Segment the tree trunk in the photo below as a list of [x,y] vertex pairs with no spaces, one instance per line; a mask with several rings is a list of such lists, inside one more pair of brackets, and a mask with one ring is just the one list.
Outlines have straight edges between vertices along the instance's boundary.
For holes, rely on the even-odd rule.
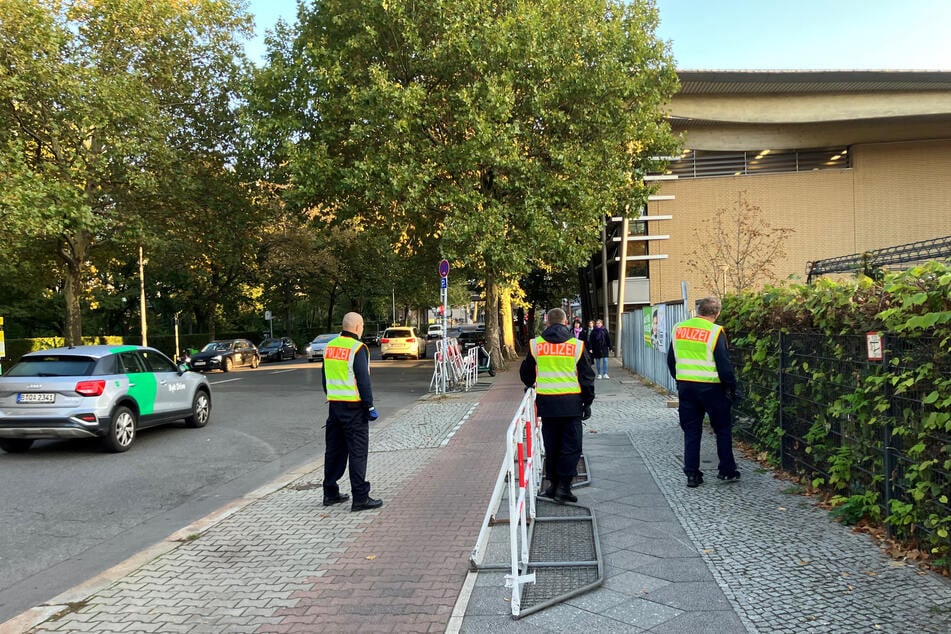
[[514,336],[512,304],[510,294],[506,291],[501,298],[501,335],[502,351],[506,359],[512,360],[517,358]]
[[338,287],[338,281],[335,279],[332,287],[329,293],[328,302],[328,308],[326,326],[324,332],[330,333],[333,325],[333,315],[336,302]]
[[218,299],[217,292],[208,297],[207,305],[208,311],[208,322],[209,340],[216,340],[216,321],[215,316],[217,309]]
[[82,232],[73,235],[67,237],[61,247],[60,254],[66,268],[64,293],[66,306],[66,326],[64,335],[65,345],[82,345],[82,314],[81,310],[83,266],[87,257],[89,245],[89,236]]
[[494,272],[487,269],[485,283],[485,322],[486,344],[492,360],[492,366],[502,371],[505,366],[500,344],[499,329],[499,292]]

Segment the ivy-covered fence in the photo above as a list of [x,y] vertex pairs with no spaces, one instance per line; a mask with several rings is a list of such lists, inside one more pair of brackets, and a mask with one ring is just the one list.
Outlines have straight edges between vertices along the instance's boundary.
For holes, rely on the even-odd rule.
[[[827,492],[843,522],[882,522],[897,539],[929,551],[936,565],[948,568],[951,561],[951,277],[948,265],[930,264],[904,272],[888,274],[881,280],[820,281],[812,286],[791,285],[725,298],[721,320],[731,338],[732,357],[746,398],[738,405],[736,433],[777,465],[808,479],[813,486]],[[876,333],[881,343],[881,359],[870,353],[867,333]]]

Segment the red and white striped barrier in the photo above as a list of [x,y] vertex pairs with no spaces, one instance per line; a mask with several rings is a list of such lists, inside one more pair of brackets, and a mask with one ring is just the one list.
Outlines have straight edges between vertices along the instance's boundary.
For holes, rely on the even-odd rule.
[[529,545],[528,523],[536,517],[536,497],[542,480],[543,446],[541,439],[541,422],[536,413],[534,389],[528,388],[506,432],[506,452],[477,542],[469,561],[475,564],[479,561],[494,511],[500,503],[505,483],[508,482],[508,507],[511,573],[506,576],[506,587],[512,589],[511,602],[512,615],[517,617],[520,613],[521,589],[525,583],[535,583],[535,573],[523,574],[529,562]]

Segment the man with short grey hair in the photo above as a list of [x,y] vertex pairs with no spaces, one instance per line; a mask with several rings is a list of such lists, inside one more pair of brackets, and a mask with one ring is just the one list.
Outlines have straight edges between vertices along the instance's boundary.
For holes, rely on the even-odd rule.
[[323,489],[323,505],[328,506],[347,501],[351,496],[340,493],[337,482],[343,475],[349,464],[349,475],[352,495],[351,512],[379,508],[383,501],[369,497],[370,485],[365,479],[368,457],[369,435],[369,421],[379,418],[373,403],[369,369],[369,351],[360,339],[364,327],[362,315],[353,311],[343,316],[341,334],[327,344],[324,354],[322,384],[329,403],[329,414],[325,427],[325,455]]
[[740,476],[732,449],[732,403],[736,398],[736,381],[730,358],[725,334],[722,327],[714,323],[720,314],[721,302],[717,297],[704,297],[697,305],[698,316],[681,322],[675,326],[667,357],[670,374],[677,380],[680,425],[684,434],[684,472],[687,478],[687,487],[694,488],[703,483],[703,474],[700,470],[700,449],[704,416],[708,415],[715,434],[718,459],[718,479],[731,482],[739,480]]

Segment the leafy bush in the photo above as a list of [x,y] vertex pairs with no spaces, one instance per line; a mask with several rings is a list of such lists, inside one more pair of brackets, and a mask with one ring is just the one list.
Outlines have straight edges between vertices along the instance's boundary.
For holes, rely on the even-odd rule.
[[[741,430],[757,449],[827,492],[836,507],[836,515],[847,522],[883,522],[892,535],[912,545],[926,544],[936,564],[946,566],[951,558],[951,515],[948,504],[951,475],[951,265],[930,263],[901,272],[887,273],[880,279],[821,279],[809,286],[791,283],[723,298],[721,321],[729,334],[737,373],[747,398],[737,407]],[[866,359],[865,333],[883,332],[883,362],[871,362]]]

